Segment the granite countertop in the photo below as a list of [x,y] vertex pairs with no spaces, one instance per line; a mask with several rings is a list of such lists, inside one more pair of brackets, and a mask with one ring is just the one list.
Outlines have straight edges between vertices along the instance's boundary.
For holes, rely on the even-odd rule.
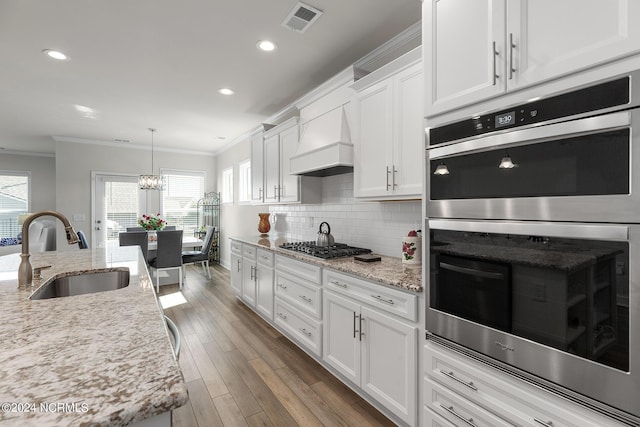
[[402,258],[389,257],[381,255],[381,262],[364,262],[356,261],[351,257],[326,260],[301,253],[279,248],[281,244],[291,241],[285,238],[252,236],[232,237],[231,239],[270,250],[276,253],[316,265],[330,268],[355,275],[373,281],[408,291],[419,293],[423,291],[422,280],[422,268],[403,269]]
[[17,289],[18,254],[0,257],[0,318],[3,326],[0,330],[0,403],[16,403],[20,412],[0,412],[0,425],[33,426],[82,426],[86,425],[115,426],[130,424],[180,407],[188,401],[187,388],[174,355],[162,312],[138,247],[116,247],[108,249],[94,249],[65,252],[36,253],[31,256],[31,266],[53,265],[42,272],[42,280],[35,282],[35,288],[52,276],[65,272],[127,267],[130,271],[130,285],[120,290],[42,300],[29,300],[30,291]]
[[455,242],[443,242],[438,246],[432,246],[429,250],[433,253],[458,256],[490,261],[504,262],[541,268],[561,270],[569,273],[580,270],[594,264],[601,258],[615,255],[623,251],[616,249],[601,247],[578,247],[559,244],[552,244],[546,245],[538,244],[533,247],[506,246],[493,244],[485,244],[455,241]]

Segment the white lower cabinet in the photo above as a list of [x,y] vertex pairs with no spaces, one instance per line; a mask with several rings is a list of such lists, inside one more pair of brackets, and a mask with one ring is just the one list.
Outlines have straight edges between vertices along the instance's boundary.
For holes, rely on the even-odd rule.
[[424,386],[425,426],[435,425],[442,418],[457,426],[507,426],[511,425],[526,426],[580,427],[591,427],[618,426],[622,425],[600,414],[568,401],[523,381],[500,372],[488,366],[428,341],[424,348]]
[[276,325],[280,327],[302,347],[319,357],[321,356],[322,336],[322,323],[310,317],[278,297],[275,297],[275,314],[274,321]]
[[242,291],[242,256],[238,254],[231,252],[230,276],[231,276],[230,284],[236,295],[240,295]]
[[256,287],[256,308],[259,313],[273,322],[274,292],[274,257],[273,253],[267,250],[258,248],[257,253],[257,260],[254,272]]
[[417,327],[363,304],[359,301],[325,290],[323,300],[324,335],[323,340],[323,360],[409,425],[415,425],[417,416],[416,411],[416,373]]

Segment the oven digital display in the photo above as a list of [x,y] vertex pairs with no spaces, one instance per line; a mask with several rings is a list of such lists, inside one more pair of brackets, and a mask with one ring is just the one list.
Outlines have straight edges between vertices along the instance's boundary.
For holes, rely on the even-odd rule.
[[498,115],[495,116],[495,128],[498,128],[514,124],[515,122],[515,111],[510,111],[512,112],[505,113]]

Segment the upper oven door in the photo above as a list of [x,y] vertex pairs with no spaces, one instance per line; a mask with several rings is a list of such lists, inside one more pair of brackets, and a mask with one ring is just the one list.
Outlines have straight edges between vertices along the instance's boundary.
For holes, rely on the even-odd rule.
[[639,144],[640,117],[637,109],[539,126],[491,135],[435,148],[429,150],[430,169],[429,173],[430,195],[427,211],[430,218],[459,218],[569,221],[598,222],[638,222],[640,218],[640,198],[633,190],[640,187],[640,174],[632,174],[633,166],[640,167],[640,150],[632,149]]

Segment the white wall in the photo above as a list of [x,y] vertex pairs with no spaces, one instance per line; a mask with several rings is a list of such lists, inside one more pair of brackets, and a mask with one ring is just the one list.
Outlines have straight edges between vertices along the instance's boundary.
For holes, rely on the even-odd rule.
[[379,254],[401,258],[401,240],[409,231],[421,229],[422,206],[420,201],[388,202],[361,202],[353,198],[353,173],[322,178],[323,195],[321,204],[297,205],[273,205],[268,208],[272,216],[272,230],[269,234],[273,237],[283,237],[290,241],[303,241],[316,240],[319,224],[324,221],[328,222],[336,242],[370,249]]
[[250,138],[246,138],[236,144],[231,148],[216,155],[216,164],[218,188],[217,191],[221,191],[222,181],[221,175],[223,170],[229,167],[233,167],[234,183],[234,202],[229,204],[221,204],[220,253],[221,264],[228,268],[230,264],[230,245],[229,238],[235,236],[249,236],[254,234],[258,234],[257,227],[259,218],[257,213],[269,211],[267,206],[254,206],[247,204],[239,204],[237,200],[238,188],[238,164],[241,162],[250,158]]
[[55,182],[56,176],[56,164],[54,156],[39,156],[10,154],[2,153],[0,156],[0,170],[15,171],[26,171],[31,172],[31,204],[30,211],[35,212],[45,210],[52,210],[56,208],[56,187]]
[[[83,230],[90,234],[92,228],[91,219],[91,193],[92,189],[91,176],[92,171],[98,172],[138,174],[151,172],[150,150],[125,147],[115,147],[64,142],[57,142],[55,164],[56,162],[55,190],[57,195],[56,202],[56,209],[64,214],[71,220],[74,214],[83,214],[87,221],[71,221],[76,230]],[[156,150],[154,154],[154,167],[157,173],[160,168],[202,171],[206,171],[205,191],[213,191],[216,187],[216,170],[214,157],[208,155],[165,152]],[[148,202],[150,211],[159,211],[159,193],[150,191]],[[67,247],[62,228],[58,226],[58,249],[64,251]]]

